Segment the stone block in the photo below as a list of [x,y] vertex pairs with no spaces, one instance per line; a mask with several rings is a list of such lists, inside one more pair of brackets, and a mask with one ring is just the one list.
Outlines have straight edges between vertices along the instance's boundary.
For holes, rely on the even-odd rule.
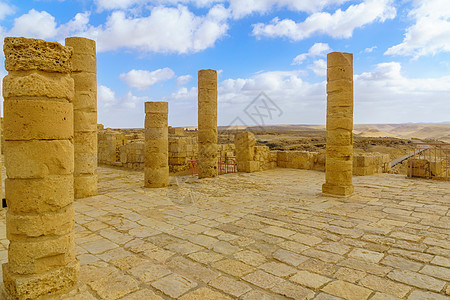
[[352,65],[343,65],[339,66],[333,66],[327,67],[327,80],[330,81],[337,79],[340,79],[353,80],[353,69]]
[[[88,91],[75,91],[75,96],[73,100],[73,104],[76,109],[80,111],[95,112],[97,111],[97,98],[96,93]],[[103,130],[101,126],[99,130]]]
[[148,114],[156,114],[167,115],[168,113],[168,102],[145,102],[145,113]]
[[97,92],[97,82],[96,73],[78,72],[80,73],[72,73],[71,76],[74,80],[74,83],[75,91],[83,91],[92,92],[96,94]]
[[75,110],[74,113],[74,131],[77,132],[96,132],[97,128],[97,112],[89,111],[85,111]]
[[73,145],[71,141],[67,140],[60,140],[38,141],[5,141],[5,165],[7,169],[7,174],[8,178],[44,178],[50,175],[72,175],[74,168],[74,160]]
[[97,174],[81,174],[75,177],[74,178],[74,182],[75,192],[74,194],[76,199],[97,195]]
[[73,175],[55,175],[53,176],[47,176],[42,179],[13,179],[7,178],[5,181],[5,193],[7,201],[8,209],[16,213],[34,213],[53,212],[57,211],[73,202]]
[[30,239],[14,240],[10,242],[8,254],[8,262],[9,270],[14,273],[23,275],[28,274],[35,274],[49,271],[54,268],[65,266],[75,260],[75,252],[74,233],[60,236],[43,236]]
[[56,139],[71,139],[73,136],[73,115],[72,104],[67,102],[63,102],[36,100],[8,100],[4,102],[4,136],[5,140]]
[[3,78],[3,96],[5,99],[15,97],[41,97],[46,99],[53,98],[60,101],[72,101],[74,97],[74,82],[69,74],[55,74],[43,73],[17,74],[10,74]]
[[6,228],[7,238],[11,241],[18,240],[22,240],[29,237],[37,237],[51,235],[65,235],[70,233],[74,227],[74,211],[72,205],[69,205],[57,211],[48,212],[37,214],[17,214],[8,210],[6,217]]
[[5,67],[7,71],[20,71],[37,70],[49,72],[70,73],[72,69],[71,59],[72,53],[72,48],[63,46],[59,43],[42,41],[44,40],[12,37],[5,37],[3,49],[5,56]]
[[323,193],[329,195],[344,196],[349,196],[354,193],[354,189],[353,185],[337,185],[330,183],[326,183],[322,185],[322,191]]
[[145,173],[145,186],[148,187],[156,188],[165,187],[168,185],[169,177],[169,168],[168,166],[166,167],[161,167],[157,169],[151,169],[146,167],[144,171]]
[[9,270],[9,264],[2,264],[3,272],[3,279],[6,290],[11,297],[15,299],[39,299],[39,297],[43,297],[55,292],[56,291],[64,291],[70,289],[77,281],[79,270],[79,262],[76,260],[63,267],[58,267],[44,273],[32,275],[22,275],[11,273]]
[[327,68],[329,67],[344,66],[352,66],[353,64],[353,55],[352,53],[338,52],[332,52],[327,54]]

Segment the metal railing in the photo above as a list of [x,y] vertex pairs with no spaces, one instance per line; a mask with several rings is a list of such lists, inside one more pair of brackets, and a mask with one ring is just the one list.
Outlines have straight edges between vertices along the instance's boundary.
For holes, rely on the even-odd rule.
[[[234,156],[221,156],[219,157],[218,158],[218,174],[221,175],[229,173],[237,173],[238,171],[236,157]],[[195,160],[188,160],[188,164],[190,173],[192,176],[198,174],[198,159],[193,159]]]
[[433,179],[450,180],[450,144],[440,143],[428,143],[425,142],[421,143],[412,143],[415,147],[413,156],[409,158],[408,173],[408,177],[411,178],[415,177]]

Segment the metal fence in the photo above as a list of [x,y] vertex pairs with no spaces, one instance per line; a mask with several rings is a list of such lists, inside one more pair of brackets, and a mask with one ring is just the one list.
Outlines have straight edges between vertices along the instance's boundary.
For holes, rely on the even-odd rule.
[[450,180],[450,144],[440,143],[427,143],[412,143],[415,147],[413,156],[409,159],[408,172],[408,177],[411,178],[415,177],[433,179]]

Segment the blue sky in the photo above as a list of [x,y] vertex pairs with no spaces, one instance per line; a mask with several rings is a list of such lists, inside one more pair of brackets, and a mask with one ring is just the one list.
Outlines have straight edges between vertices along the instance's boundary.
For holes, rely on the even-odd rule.
[[[219,125],[259,123],[246,114],[245,110],[260,93],[264,92],[279,109],[278,113],[264,119],[264,124],[325,124],[326,112],[326,54],[334,50],[354,53],[354,81],[355,97],[354,122],[358,124],[424,122],[450,122],[450,2],[446,0],[362,0],[358,1],[336,0],[69,0],[0,0],[0,35],[2,42],[5,36],[22,36],[61,42],[68,36],[82,36],[97,40],[98,92],[98,121],[108,127],[143,127],[144,101],[169,101],[169,126],[195,126],[197,122],[197,70],[209,68],[218,70],[219,97],[218,112]],[[1,59],[0,78],[7,74],[3,67],[4,57],[2,52]]]

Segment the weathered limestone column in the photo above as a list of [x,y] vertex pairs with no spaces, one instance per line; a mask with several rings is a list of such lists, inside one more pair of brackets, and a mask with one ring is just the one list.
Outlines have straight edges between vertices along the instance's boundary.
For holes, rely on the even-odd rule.
[[65,45],[73,48],[72,65],[72,75],[75,85],[75,97],[73,102],[74,116],[74,188],[75,198],[82,198],[92,196],[97,194],[97,93],[96,70],[96,48],[95,41],[89,39],[78,37],[71,37],[65,39]]
[[326,137],[327,141],[326,146],[326,182],[322,187],[322,193],[329,194],[340,196],[347,196],[352,194],[354,190],[352,182],[353,148],[353,57],[351,53],[332,52],[327,55],[327,114]]
[[207,69],[209,70],[199,70],[198,75],[198,155],[199,162],[198,169],[198,178],[207,178],[216,177],[218,174],[218,167],[217,154],[218,150],[217,141],[217,72],[214,70]]
[[5,186],[8,209],[6,217],[6,233],[10,242],[8,250],[8,263],[3,264],[3,279],[6,290],[13,299],[33,299],[70,288],[77,280],[79,263],[75,256],[74,230],[74,211],[72,205],[74,198],[73,188],[74,150],[72,141],[73,135],[73,112],[74,82],[70,75],[72,48],[36,39],[14,38],[7,37],[4,44],[5,66],[9,74],[3,79],[4,114],[5,164],[7,171]]
[[144,175],[145,187],[154,188],[166,187],[169,182],[168,148],[168,102],[145,102],[145,146],[144,153],[145,157],[144,170]]

